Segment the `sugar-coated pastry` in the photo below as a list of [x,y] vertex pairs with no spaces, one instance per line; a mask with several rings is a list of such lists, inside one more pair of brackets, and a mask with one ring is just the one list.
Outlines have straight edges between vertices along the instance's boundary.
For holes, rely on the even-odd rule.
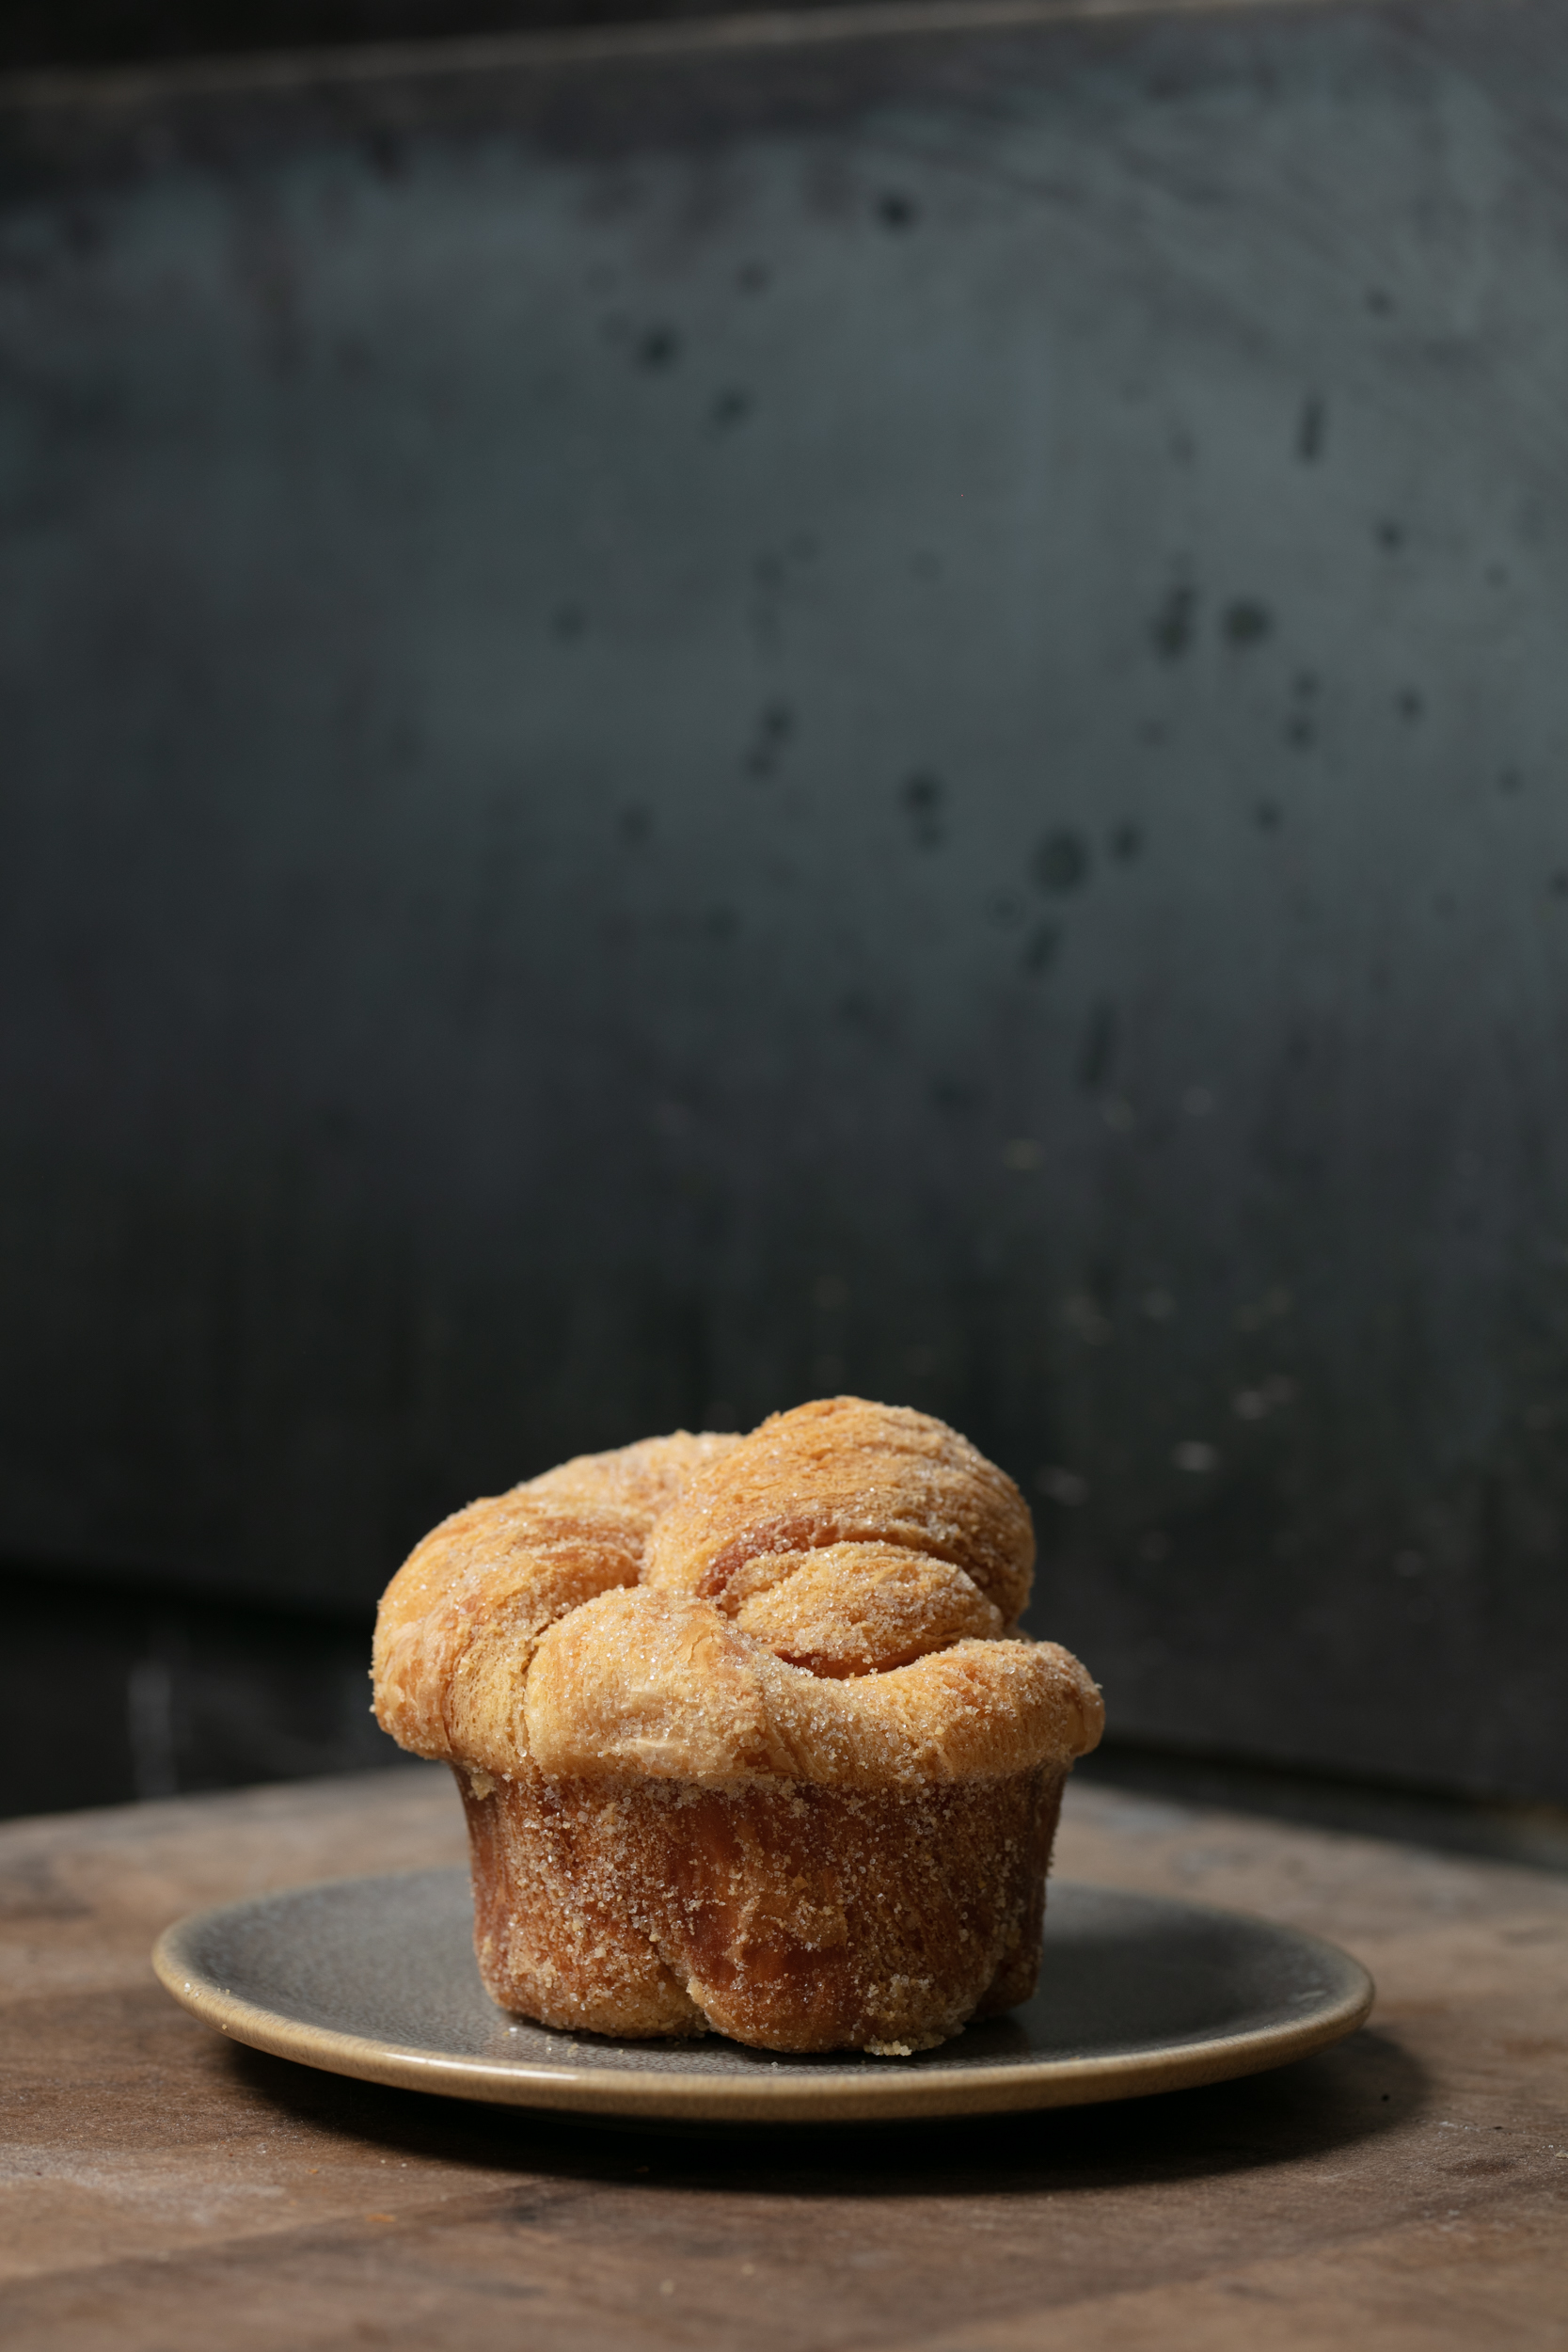
[[746,1438],[684,1434],[576,1461],[447,1520],[420,1544],[388,1589],[378,1619],[374,1671],[377,1717],[404,1746],[456,1766],[472,1841],[480,1969],[499,2003],[546,2024],[628,2037],[718,2031],[779,2050],[923,2048],[1029,1994],[1037,1970],[1046,1870],[1066,1772],[1101,1735],[1099,1692],[1068,1652],[1017,1634],[1034,1562],[1030,1517],[1013,1483],[944,1424],[908,1409],[837,1397],[773,1417]]
[[419,1755],[455,1762],[477,1760],[475,1746],[499,1735],[505,1771],[516,1755],[502,1727],[521,1695],[538,1637],[553,1620],[610,1587],[636,1582],[651,1528],[690,1478],[738,1440],[681,1433],[604,1454],[578,1457],[499,1497],[473,1503],[442,1522],[420,1544],[388,1587],[377,1615],[373,1670],[377,1720],[402,1745]]

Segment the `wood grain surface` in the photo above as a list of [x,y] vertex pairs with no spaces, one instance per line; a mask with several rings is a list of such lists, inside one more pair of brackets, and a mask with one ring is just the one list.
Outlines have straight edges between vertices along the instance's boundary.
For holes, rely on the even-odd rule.
[[442,1774],[408,1772],[12,1824],[0,1831],[6,2139],[0,2328],[8,2346],[125,2352],[415,2344],[595,2352],[667,2345],[805,2352],[910,2344],[927,2352],[1227,2352],[1568,2346],[1568,1883],[1544,1874],[1081,1788],[1072,1793],[1058,1859],[1064,1875],[1244,1907],[1329,1934],[1370,1964],[1382,1993],[1372,2025],[1344,2045],[1270,2076],[1103,2109],[880,2132],[685,2135],[603,2129],[439,2101],[310,2073],[229,2044],[175,2008],[150,1976],[148,1943],[181,1910],[315,1877],[451,1860],[463,1851],[457,1804]]

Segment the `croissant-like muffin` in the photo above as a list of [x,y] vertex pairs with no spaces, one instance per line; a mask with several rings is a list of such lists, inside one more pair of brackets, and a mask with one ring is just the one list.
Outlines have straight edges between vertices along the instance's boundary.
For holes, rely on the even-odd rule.
[[717,2031],[759,2048],[910,2053],[1029,1995],[1038,1968],[1046,1873],[1066,1772],[1099,1740],[1103,1715],[1097,1688],[1068,1652],[1015,1631],[1029,1593],[1035,1540],[1016,1486],[950,1428],[921,1413],[840,1396],[773,1417],[747,1438],[681,1434],[573,1462],[449,1518],[420,1545],[387,1590],[378,1617],[373,1671],[377,1719],[408,1750],[454,1764],[471,1831],[479,1967],[499,2004],[548,2025],[632,2038]]

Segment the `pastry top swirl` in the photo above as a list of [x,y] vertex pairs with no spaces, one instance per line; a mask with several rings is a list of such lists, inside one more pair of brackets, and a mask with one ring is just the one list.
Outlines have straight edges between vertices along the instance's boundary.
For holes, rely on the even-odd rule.
[[509,1778],[531,1765],[549,1774],[682,1780],[708,1788],[765,1779],[869,1788],[989,1777],[1082,1754],[1097,1742],[1103,1715],[1096,1687],[1069,1653],[1013,1632],[1029,1593],[1034,1546],[1028,1512],[1013,1483],[942,1422],[907,1409],[836,1397],[773,1417],[747,1438],[678,1435],[574,1462],[448,1519],[420,1545],[388,1589],[378,1616],[374,1670],[376,1715],[413,1752]]

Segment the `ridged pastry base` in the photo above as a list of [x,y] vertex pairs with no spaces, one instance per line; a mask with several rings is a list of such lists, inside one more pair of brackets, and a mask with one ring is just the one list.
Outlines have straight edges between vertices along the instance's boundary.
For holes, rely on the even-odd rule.
[[756,2047],[800,2053],[851,2047],[899,2055],[945,2041],[974,2016],[992,2014],[1030,1996],[1037,1975],[1047,1871],[1067,1770],[1048,1765],[1005,1777],[865,1792],[802,1784],[715,1791],[675,1782],[556,1778],[531,1771],[506,1782],[457,1768],[471,1836],[478,1962],[487,1991],[500,2006],[546,2025],[631,2039],[717,2032]]

